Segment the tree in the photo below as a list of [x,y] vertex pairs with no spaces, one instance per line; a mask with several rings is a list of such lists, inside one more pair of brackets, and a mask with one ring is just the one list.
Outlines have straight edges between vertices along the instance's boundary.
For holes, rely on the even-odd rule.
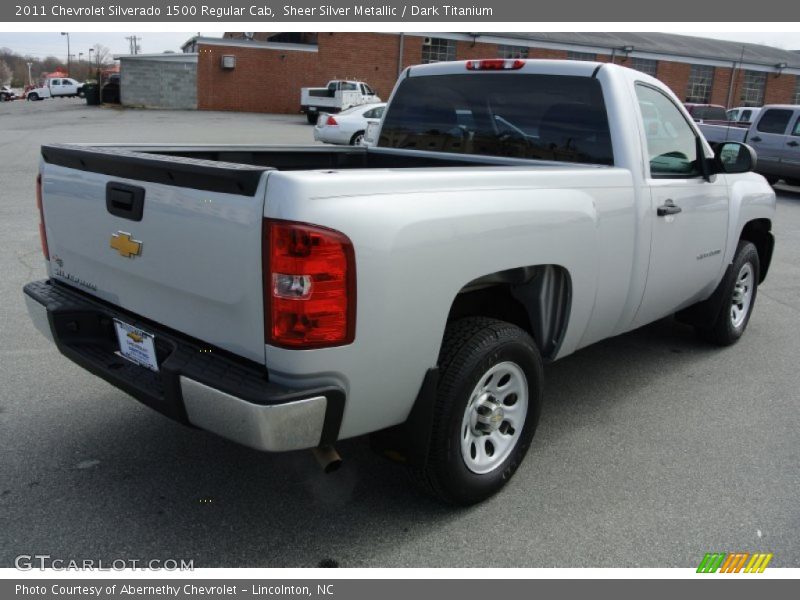
[[0,60],[0,85],[6,85],[10,84],[13,74],[12,70],[8,64],[4,60]]
[[94,65],[99,65],[101,68],[109,65],[114,62],[111,56],[110,48],[98,43],[93,46],[93,56],[92,61]]

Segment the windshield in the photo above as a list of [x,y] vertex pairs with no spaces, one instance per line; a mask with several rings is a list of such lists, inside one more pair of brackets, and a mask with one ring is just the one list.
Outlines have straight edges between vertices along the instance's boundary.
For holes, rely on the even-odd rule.
[[516,72],[411,77],[404,80],[387,108],[378,146],[387,147],[458,153],[612,165],[613,157],[608,121],[600,84],[595,78],[583,77],[521,74]]

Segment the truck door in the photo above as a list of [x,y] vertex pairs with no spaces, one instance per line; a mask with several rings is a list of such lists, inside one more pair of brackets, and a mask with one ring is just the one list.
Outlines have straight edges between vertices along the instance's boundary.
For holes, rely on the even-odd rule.
[[51,79],[48,86],[51,96],[62,96],[61,87],[61,79]]
[[716,176],[709,182],[702,175],[698,154],[697,134],[672,100],[660,90],[640,82],[635,88],[639,103],[648,109],[649,119],[658,118],[659,124],[648,123],[645,133],[649,172],[645,179],[650,191],[649,221],[652,234],[649,266],[644,295],[636,317],[636,325],[648,323],[700,299],[713,285],[721,271],[728,226],[728,193],[724,177]]
[[782,170],[785,176],[794,179],[800,179],[800,110],[795,110],[794,113],[792,125],[785,140],[782,162],[783,167]]
[[771,174],[781,176],[780,162],[787,148],[787,131],[790,125],[794,111],[790,108],[771,108],[762,112],[754,128],[748,136],[747,141],[757,152],[757,169],[759,173]]

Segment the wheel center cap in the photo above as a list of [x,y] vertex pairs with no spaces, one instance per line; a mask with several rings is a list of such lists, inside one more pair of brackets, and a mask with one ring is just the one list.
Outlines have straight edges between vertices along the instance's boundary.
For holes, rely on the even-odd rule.
[[505,415],[502,405],[488,393],[483,393],[476,401],[474,410],[475,420],[474,428],[478,432],[485,433],[490,433],[498,429],[505,419]]

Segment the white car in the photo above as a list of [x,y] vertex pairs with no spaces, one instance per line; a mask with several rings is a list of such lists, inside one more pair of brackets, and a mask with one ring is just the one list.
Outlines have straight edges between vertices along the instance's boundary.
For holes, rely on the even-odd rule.
[[386,105],[384,102],[351,108],[336,114],[321,113],[314,128],[314,140],[335,144],[361,145],[366,130],[370,122],[378,122],[382,116]]

